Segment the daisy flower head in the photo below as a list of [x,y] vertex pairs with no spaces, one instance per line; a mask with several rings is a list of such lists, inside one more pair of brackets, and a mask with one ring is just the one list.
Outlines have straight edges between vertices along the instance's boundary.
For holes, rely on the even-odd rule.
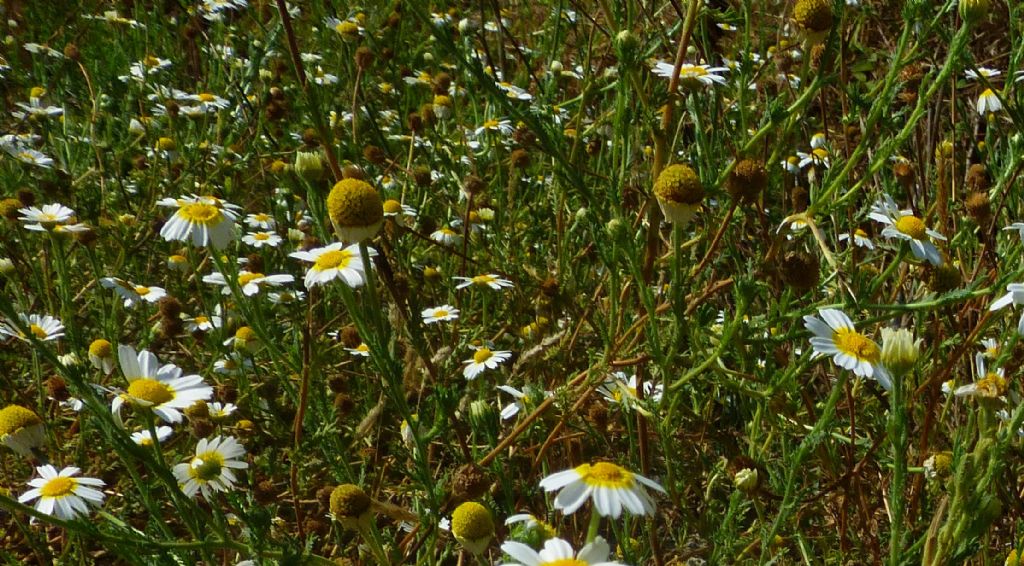
[[983,348],[983,355],[990,359],[994,359],[999,356],[1000,346],[998,341],[992,338],[986,338],[981,341],[981,345]]
[[[153,439],[150,431],[145,429],[131,433],[131,438],[137,445],[144,446],[153,446]],[[173,430],[170,426],[162,426],[156,427],[156,437],[158,443],[162,443],[170,437],[173,433]]]
[[890,196],[885,195],[873,206],[869,217],[886,225],[882,232],[882,236],[904,240],[908,242],[914,256],[920,260],[925,260],[935,266],[942,266],[943,260],[938,248],[929,240],[947,240],[941,234],[927,227],[922,219],[913,214],[911,209],[900,210]]
[[814,357],[829,355],[838,366],[852,371],[857,375],[863,377],[873,377],[887,390],[891,389],[891,380],[887,372],[881,364],[881,350],[875,342],[855,330],[854,324],[842,310],[822,308],[818,310],[820,318],[810,315],[804,316],[805,327],[813,334],[810,340],[814,353]]
[[[680,66],[679,75],[679,84],[690,87],[722,85],[726,84],[726,78],[720,73],[726,73],[729,69],[725,67],[715,67],[705,64],[698,64],[684,63]],[[659,77],[671,79],[675,70],[673,63],[662,61],[656,61],[652,70]]]
[[370,357],[370,353],[369,346],[364,342],[362,342],[354,348],[345,348],[346,351],[355,356],[360,357],[366,358]]
[[115,362],[111,343],[104,339],[97,339],[90,343],[88,350],[88,357],[90,362],[94,368],[102,370],[108,376],[113,370],[115,366]]
[[552,391],[543,391],[531,385],[525,385],[522,390],[517,389],[506,385],[500,385],[495,388],[512,396],[515,400],[503,407],[500,413],[502,420],[510,419],[516,416],[520,412],[536,406],[543,400],[553,395]]
[[[313,263],[306,273],[304,281],[307,289],[317,285],[322,285],[339,277],[350,287],[360,287],[365,281],[365,275],[363,259],[358,244],[352,244],[346,247],[342,242],[336,242],[320,248],[316,248],[308,251],[301,251],[290,253],[289,257]],[[369,249],[370,258],[377,255],[375,250]]]
[[237,479],[234,470],[247,468],[248,464],[241,459],[246,453],[245,449],[235,438],[228,436],[217,436],[210,439],[200,439],[196,447],[195,456],[188,461],[174,466],[173,472],[182,490],[187,496],[192,497],[201,492],[204,498],[209,500],[213,492],[224,492],[233,489]]
[[[27,326],[30,332],[34,338],[40,341],[54,341],[64,336],[64,327],[58,318],[48,315],[41,315],[33,314],[27,315],[19,313],[19,319],[23,326]],[[30,342],[28,336],[22,332],[15,326],[13,322],[0,323],[0,334],[10,336],[26,342]]]
[[95,488],[105,486],[104,482],[98,479],[85,477],[76,477],[81,470],[76,467],[66,467],[59,471],[51,465],[45,465],[35,468],[40,477],[27,482],[31,489],[17,498],[21,504],[37,500],[34,506],[37,511],[64,520],[70,520],[89,514],[89,506],[100,507],[105,496],[103,492]]
[[258,249],[267,246],[275,249],[283,240],[278,234],[268,231],[258,231],[256,232],[250,232],[243,236],[242,241],[246,244]]
[[625,373],[621,372],[612,373],[604,384],[598,388],[598,392],[610,403],[618,404],[627,409],[635,409],[646,415],[651,414],[642,406],[646,400],[656,403],[660,401],[663,391],[663,386],[647,381],[643,383],[644,400],[640,399],[637,392],[637,376],[634,374],[627,379]]
[[21,406],[11,404],[0,410],[0,441],[18,454],[26,458],[32,455],[33,450],[45,444],[45,427],[43,421],[31,410]]
[[700,209],[701,203],[705,196],[705,190],[696,171],[687,164],[676,163],[667,167],[659,174],[653,186],[653,192],[667,221],[685,228]]
[[998,96],[991,88],[986,88],[979,96],[976,105],[977,111],[979,115],[984,116],[998,112],[1002,109],[1002,104]]
[[869,250],[874,250],[874,244],[863,229],[857,228],[851,233],[845,233],[838,236],[838,241],[849,241],[852,239],[855,246],[865,248]]
[[610,550],[608,543],[599,535],[590,543],[586,545],[576,554],[568,542],[560,538],[551,538],[544,542],[544,546],[539,552],[524,543],[508,541],[501,545],[501,550],[517,562],[504,563],[502,566],[623,566],[620,562],[607,560]]
[[252,229],[273,230],[276,225],[274,218],[268,214],[264,213],[255,213],[249,214],[245,217],[245,224]]
[[829,151],[824,147],[812,148],[810,152],[796,152],[799,159],[798,166],[801,169],[811,166],[816,167],[822,167],[826,169],[830,168],[831,164]]
[[52,230],[55,226],[66,224],[73,221],[75,214],[73,210],[59,203],[53,203],[44,205],[40,208],[34,206],[23,208],[17,211],[22,215],[18,219],[25,224],[26,229],[34,231],[47,231]]
[[182,313],[181,317],[185,324],[186,331],[190,333],[201,332],[206,332],[221,326],[222,320],[220,316],[207,316],[203,315],[189,316]]
[[[1006,285],[1007,293],[995,301],[990,305],[989,310],[993,311],[1001,309],[1011,304],[1015,306],[1020,305],[1024,305],[1024,284],[1016,283]],[[1023,313],[1018,323],[1018,333],[1024,337],[1024,315]]]
[[468,380],[473,380],[482,372],[486,369],[494,369],[500,364],[508,360],[512,356],[512,351],[494,351],[485,346],[477,348],[472,358],[463,361],[467,364],[463,371],[464,377]]
[[999,77],[1001,74],[1001,70],[984,67],[978,67],[977,70],[971,69],[966,70],[964,74],[967,80],[976,81],[981,78],[989,79]]
[[375,236],[382,226],[384,210],[382,201],[378,190],[368,183],[359,179],[349,178],[340,181],[334,185],[327,198],[326,204],[330,219],[339,238],[344,242],[357,243]]
[[138,285],[122,279],[114,277],[106,277],[99,280],[102,287],[109,289],[113,289],[122,300],[124,308],[131,308],[135,305],[140,302],[156,303],[167,295],[166,291],[162,287]]
[[197,401],[211,399],[213,391],[211,387],[205,384],[199,375],[182,376],[182,370],[173,364],[160,365],[156,356],[147,350],[136,351],[133,347],[126,345],[118,345],[118,354],[121,370],[129,384],[127,390],[118,394],[112,402],[112,411],[120,419],[120,408],[127,402],[137,407],[149,409],[167,423],[177,423],[182,421],[181,411],[190,406]]
[[460,311],[452,306],[447,304],[439,306],[423,309],[421,315],[425,324],[432,324],[440,322],[455,320],[459,318]]
[[509,279],[504,279],[495,274],[484,274],[471,277],[466,277],[456,276],[452,278],[460,283],[456,284],[456,289],[462,289],[472,285],[489,287],[494,290],[500,290],[503,288],[512,287],[513,283]]
[[433,232],[430,235],[431,240],[441,245],[448,246],[458,245],[462,240],[462,236],[448,226],[445,226]]
[[476,502],[468,501],[459,505],[452,513],[450,528],[452,533],[458,542],[467,550],[475,555],[481,555],[487,548],[494,535],[495,527],[491,512],[484,506]]
[[1004,396],[1007,390],[1007,383],[1004,368],[999,368],[992,371],[987,371],[984,353],[976,353],[974,366],[976,378],[975,382],[956,388],[953,393],[956,397],[974,397],[980,400],[997,400]]
[[554,501],[554,507],[566,515],[572,514],[590,498],[597,512],[602,516],[618,519],[621,515],[623,508],[633,515],[653,515],[655,510],[654,501],[643,487],[665,493],[664,489],[656,482],[627,470],[611,462],[599,462],[592,464],[585,464],[550,475],[541,480],[540,487],[548,492],[560,490]]
[[239,215],[240,207],[223,201],[215,197],[194,195],[177,199],[167,198],[158,201],[158,205],[177,209],[162,227],[160,234],[167,241],[191,241],[196,246],[212,246],[216,249],[224,249],[231,240],[234,234],[235,221]]
[[[293,282],[294,276],[287,274],[267,275],[260,273],[243,270],[238,272],[237,283],[245,296],[250,297],[258,294],[264,286],[270,287],[274,287]],[[231,289],[225,276],[219,272],[214,272],[203,277],[204,282],[221,286],[223,295],[231,295]]]

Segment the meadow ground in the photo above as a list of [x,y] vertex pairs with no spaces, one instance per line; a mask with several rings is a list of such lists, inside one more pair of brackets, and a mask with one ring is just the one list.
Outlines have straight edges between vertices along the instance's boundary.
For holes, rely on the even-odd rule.
[[9,564],[521,564],[527,566],[749,564],[1017,564],[1024,535],[1021,370],[1024,363],[1024,252],[1022,9],[1016,0],[907,1],[593,0],[366,1],[198,0],[46,2],[0,1],[0,93],[0,464],[0,559]]

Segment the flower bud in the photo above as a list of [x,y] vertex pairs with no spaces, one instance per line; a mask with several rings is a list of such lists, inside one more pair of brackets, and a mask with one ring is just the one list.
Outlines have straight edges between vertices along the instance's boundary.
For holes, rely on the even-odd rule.
[[889,328],[882,328],[882,343],[881,360],[884,366],[898,376],[905,374],[913,368],[920,354],[921,339],[915,339],[912,333],[906,329],[893,330]]

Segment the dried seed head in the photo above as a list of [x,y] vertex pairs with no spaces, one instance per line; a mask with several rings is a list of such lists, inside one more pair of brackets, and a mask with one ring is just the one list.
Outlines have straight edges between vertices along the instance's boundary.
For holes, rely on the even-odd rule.
[[968,213],[975,222],[980,226],[986,226],[991,218],[992,212],[991,202],[987,192],[981,191],[975,191],[970,194],[966,201],[966,206]]
[[751,159],[744,159],[739,161],[727,179],[726,189],[733,198],[740,202],[753,202],[766,189],[768,182],[768,173],[762,161]]
[[791,251],[784,256],[780,266],[780,273],[784,283],[799,292],[804,292],[817,286],[819,279],[820,263],[817,257],[807,252],[801,251]]
[[460,501],[472,500],[480,497],[489,489],[491,482],[484,470],[474,463],[470,462],[457,469],[452,478],[451,483],[451,491],[454,497]]
[[968,188],[974,191],[985,191],[989,189],[991,184],[987,169],[984,164],[977,163],[970,166],[967,174],[966,181]]

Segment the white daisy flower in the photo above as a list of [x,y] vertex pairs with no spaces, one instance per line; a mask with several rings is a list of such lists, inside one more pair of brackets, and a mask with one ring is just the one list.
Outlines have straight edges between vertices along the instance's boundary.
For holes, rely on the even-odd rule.
[[984,356],[990,359],[994,359],[998,357],[1000,346],[999,342],[992,338],[988,338],[981,341]]
[[423,309],[421,315],[425,324],[431,324],[439,322],[455,320],[459,318],[460,310],[446,304],[440,306]]
[[[249,297],[258,294],[264,286],[271,287],[276,287],[285,284],[294,282],[294,276],[288,274],[266,275],[259,273],[242,270],[238,272],[237,283],[245,296]],[[218,272],[214,272],[203,277],[204,282],[221,286],[223,295],[231,295],[231,289],[226,279],[222,273]]]
[[34,456],[33,451],[46,443],[45,425],[38,415],[28,408],[12,404],[0,409],[0,443],[7,446],[22,457],[29,458]]
[[496,119],[488,119],[483,124],[474,131],[474,136],[479,136],[487,132],[496,132],[502,135],[510,135],[516,130],[509,119],[504,119],[500,120]]
[[245,224],[252,229],[260,229],[266,231],[273,230],[276,225],[274,218],[268,214],[264,213],[256,213],[252,214],[248,214],[245,219]]
[[501,550],[518,562],[502,564],[507,566],[624,566],[620,563],[608,560],[610,548],[606,541],[602,537],[598,536],[590,543],[584,546],[578,553],[574,553],[572,546],[566,541],[560,538],[551,538],[545,541],[544,546],[539,552],[524,543],[508,541],[501,545]]
[[305,297],[305,292],[294,290],[284,290],[286,291],[272,292],[267,295],[271,303],[277,305],[287,305],[301,302]]
[[100,279],[101,286],[108,289],[114,289],[115,291],[123,301],[123,306],[128,309],[140,302],[144,301],[152,304],[167,296],[166,290],[160,287],[152,286],[137,285],[131,282],[115,277],[107,277]]
[[39,120],[52,117],[62,116],[64,112],[63,108],[54,106],[45,106],[39,98],[32,98],[29,104],[21,103],[15,103],[15,105],[22,110],[11,112],[12,116],[19,120],[33,118]]
[[838,238],[839,241],[849,241],[852,237],[854,245],[871,250],[874,250],[874,245],[864,230],[857,228],[852,234],[848,233],[840,234]]
[[821,318],[809,315],[804,316],[805,327],[813,334],[810,341],[814,351],[814,357],[829,355],[838,366],[852,371],[857,375],[863,377],[873,377],[887,390],[891,389],[891,380],[887,372],[880,362],[880,350],[877,344],[862,334],[856,331],[853,323],[842,310],[822,308],[818,310]]
[[[1006,285],[1007,293],[991,304],[988,310],[993,311],[1001,309],[1011,304],[1015,306],[1024,305],[1024,284],[1016,283]],[[1018,324],[1018,333],[1024,337],[1024,314],[1022,314]]]
[[447,226],[445,226],[431,233],[430,237],[433,241],[445,246],[449,246],[458,245],[462,240],[462,236]]
[[192,317],[188,316],[183,313],[181,316],[185,324],[185,329],[190,333],[194,333],[198,331],[206,332],[215,328],[219,328],[222,324],[221,317],[216,315],[211,316],[199,315]]
[[1002,109],[1002,104],[999,98],[991,88],[986,88],[979,96],[976,104],[977,112],[983,116],[998,112]]
[[610,403],[618,404],[627,409],[634,409],[646,415],[650,414],[643,405],[648,400],[652,403],[658,403],[663,393],[663,385],[645,381],[643,389],[645,395],[642,402],[637,393],[637,378],[635,374],[627,378],[624,372],[613,372],[603,386],[598,387],[597,391]]
[[[42,316],[35,314],[27,315],[19,313],[19,318],[22,324],[29,327],[29,330],[36,339],[40,341],[51,341],[56,340],[64,336],[64,327],[59,319],[46,314]],[[10,336],[26,342],[30,341],[26,335],[16,328],[14,324],[9,321],[5,323],[0,323],[0,334]]]
[[38,499],[34,506],[37,511],[65,520],[70,520],[89,514],[89,506],[100,507],[105,497],[103,492],[94,488],[106,485],[102,480],[86,477],[76,477],[81,470],[76,467],[66,467],[58,472],[52,465],[44,465],[35,468],[40,477],[27,482],[31,489],[18,498],[19,503],[26,503]]
[[215,402],[207,404],[210,417],[215,420],[223,419],[231,415],[237,410],[237,406],[231,403],[226,403]]
[[22,208],[17,211],[22,215],[18,218],[21,222],[26,223],[25,229],[37,231],[46,231],[53,228],[56,225],[65,224],[72,220],[75,216],[75,212],[71,209],[59,203],[43,204],[42,208],[32,207]]
[[469,285],[486,286],[494,290],[500,290],[507,287],[513,287],[513,283],[509,280],[501,278],[495,274],[482,274],[470,278],[468,277],[454,276],[453,279],[459,282],[455,289],[461,289],[471,286]]
[[[705,64],[696,64],[684,63],[680,66],[679,77],[680,86],[687,83],[693,84],[698,83],[705,86],[712,86],[718,84],[726,84],[727,80],[720,73],[728,72],[728,67],[715,67]],[[658,76],[670,80],[674,72],[674,64],[663,61],[657,61],[654,65],[652,71]]]
[[267,246],[275,248],[284,240],[278,234],[268,231],[248,232],[242,239],[243,243],[254,247],[258,249]]
[[[214,372],[223,375],[235,375],[240,373],[244,370],[253,368],[253,363],[251,360],[237,352],[230,352],[223,358],[217,360],[214,364]],[[208,406],[214,405],[216,403],[210,403]]]
[[177,209],[161,230],[160,235],[167,241],[191,241],[196,246],[206,246],[211,245],[216,249],[224,249],[233,237],[235,223],[240,207],[225,202],[215,197],[193,195],[176,199],[166,198],[157,202],[159,206],[173,207]]
[[[306,288],[309,289],[316,285],[322,285],[336,278],[340,277],[349,287],[359,287],[365,282],[363,261],[358,244],[352,244],[346,247],[342,242],[336,242],[326,246],[307,251],[292,252],[288,257],[314,263],[306,273],[304,281]],[[377,252],[371,248],[369,252],[371,257],[377,256]]]
[[[142,430],[131,433],[131,438],[137,445],[144,446],[152,446],[153,444],[152,436],[149,430]],[[162,443],[166,440],[173,434],[173,429],[168,426],[161,426],[156,427],[157,439],[158,443]]]
[[346,351],[355,356],[360,357],[366,358],[370,357],[370,351],[368,345],[365,343],[361,343],[354,348],[345,348]]
[[120,420],[120,410],[125,401],[140,408],[147,408],[167,423],[180,423],[182,419],[181,411],[197,401],[211,399],[213,392],[212,387],[205,384],[199,375],[182,376],[182,370],[173,364],[160,365],[156,356],[147,350],[137,352],[132,346],[118,345],[119,362],[122,372],[129,383],[127,390],[118,394],[112,402],[112,411]]
[[482,372],[486,369],[494,369],[500,364],[506,361],[510,358],[512,353],[509,351],[493,351],[486,347],[478,347],[471,358],[462,362],[468,364],[463,371],[464,377],[468,380],[473,380]]
[[239,459],[247,453],[244,448],[235,438],[227,436],[217,436],[209,440],[200,438],[196,448],[195,456],[188,461],[174,466],[173,472],[183,492],[191,498],[200,491],[205,499],[209,500],[213,492],[222,492],[232,490],[237,479],[233,470],[248,468],[248,463]]
[[1003,397],[1008,389],[1004,371],[1001,367],[993,371],[987,371],[984,353],[975,353],[975,371],[976,379],[973,383],[961,386],[954,390],[953,394],[958,397],[975,397],[985,399],[998,399]]
[[799,160],[797,166],[801,169],[811,166],[819,166],[827,169],[831,167],[830,155],[829,151],[823,147],[814,148],[808,153],[797,151],[797,157]]
[[965,78],[968,80],[975,81],[982,77],[986,79],[996,78],[1001,75],[1001,71],[997,69],[993,69],[984,67],[978,67],[977,70],[969,69],[965,71]]
[[512,396],[515,400],[502,408],[500,415],[503,420],[511,419],[521,412],[525,412],[529,408],[537,406],[543,400],[553,395],[552,391],[542,391],[532,386],[527,385],[521,390],[505,385],[500,385],[495,388]]
[[942,265],[943,259],[937,248],[928,238],[945,241],[947,239],[939,233],[928,228],[920,218],[914,215],[911,209],[900,210],[892,198],[887,195],[882,195],[881,199],[873,206],[869,217],[886,225],[882,232],[883,236],[905,240],[910,244],[911,251],[916,258],[927,261],[936,266]]
[[[4,147],[5,151],[15,158],[24,163],[48,169],[53,167],[54,163],[53,159],[45,154],[36,150],[30,148],[10,147]],[[25,228],[32,229],[30,227]]]
[[588,499],[592,500],[595,510],[602,516],[618,519],[624,508],[633,515],[653,515],[655,511],[654,502],[643,486],[664,493],[664,489],[656,482],[627,470],[611,462],[598,462],[594,464],[583,464],[575,468],[555,473],[541,480],[540,487],[548,492],[560,490],[554,501],[554,507],[566,515],[571,514],[581,507]]

